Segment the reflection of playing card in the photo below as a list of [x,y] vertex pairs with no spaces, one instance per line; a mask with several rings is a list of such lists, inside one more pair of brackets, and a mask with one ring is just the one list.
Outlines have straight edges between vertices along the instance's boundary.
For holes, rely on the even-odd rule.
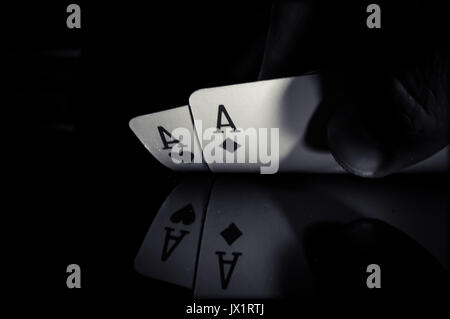
[[[207,170],[207,166],[203,161],[198,140],[193,129],[191,117],[188,106],[183,106],[176,108],[133,118],[130,122],[130,127],[144,145],[161,163],[170,168],[176,170]],[[184,135],[188,135],[188,139],[183,140]]]
[[195,296],[203,298],[273,298],[287,296],[314,295],[318,288],[314,256],[321,247],[317,240],[334,228],[362,218],[376,218],[387,222],[410,236],[436,257],[444,266],[448,266],[447,223],[448,202],[445,190],[439,183],[444,183],[444,179],[429,178],[428,188],[423,188],[424,179],[412,176],[405,182],[404,177],[395,179],[362,180],[343,175],[289,177],[245,176],[230,175],[219,177],[215,182],[208,206],[198,263],[198,269],[194,291]]
[[148,232],[135,260],[135,269],[143,275],[191,288],[193,284],[198,248],[207,200],[212,182],[211,177],[201,175],[199,176],[188,176],[172,192],[161,207]]
[[[317,74],[304,76],[264,81],[199,90],[190,95],[189,104],[195,121],[201,120],[201,126],[195,122],[195,128],[202,144],[204,158],[212,171],[258,171],[261,166],[267,166],[266,161],[263,157],[259,156],[256,163],[251,163],[248,152],[251,148],[250,144],[232,143],[244,135],[247,129],[255,128],[258,132],[258,152],[270,154],[266,149],[273,151],[274,147],[279,146],[279,171],[334,173],[343,171],[329,152],[315,150],[305,143],[305,134],[313,116],[322,99],[319,77]],[[211,163],[216,157],[215,152],[210,152],[206,145],[211,143],[216,138],[220,140],[221,135],[224,144],[217,143],[217,149],[222,152],[220,146],[229,155],[241,151],[247,153],[247,160],[245,164],[231,163]],[[211,140],[202,134],[209,128],[214,128],[215,132]],[[271,135],[275,128],[279,128],[279,145],[277,137]],[[267,137],[259,133],[259,129],[267,129]]]
[[443,266],[449,268],[448,213],[449,204],[447,191],[448,183],[446,175],[399,175],[388,178],[374,179],[355,179],[348,176],[318,176],[309,178],[309,188],[326,193],[331,194],[335,199],[351,209],[358,212],[362,217],[380,219],[402,231],[428,250],[434,256],[440,261]]
[[426,159],[407,168],[402,171],[408,173],[430,173],[443,172],[448,173],[449,170],[450,148],[447,144],[447,146],[438,152]]
[[[318,196],[312,197],[308,190],[293,191],[286,189],[278,191],[279,186],[274,188],[269,181],[264,182],[260,179],[240,178],[238,182],[230,177],[222,177],[215,182],[208,207],[198,264],[198,271],[194,292],[195,296],[203,298],[273,298],[296,295],[314,295],[314,283],[303,250],[303,229],[317,218],[318,212],[331,203]],[[341,218],[348,218],[348,214],[332,201],[334,211],[328,215],[341,214]],[[289,206],[286,211],[284,205]]]

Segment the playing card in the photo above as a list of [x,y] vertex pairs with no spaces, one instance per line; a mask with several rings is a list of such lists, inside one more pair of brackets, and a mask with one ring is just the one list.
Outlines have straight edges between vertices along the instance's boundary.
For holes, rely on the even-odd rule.
[[[314,282],[304,250],[304,233],[306,228],[322,218],[333,220],[337,218],[344,220],[350,220],[356,216],[331,198],[326,198],[317,193],[313,193],[301,182],[297,188],[285,187],[281,184],[256,176],[241,177],[235,180],[232,176],[221,176],[215,182],[209,203],[202,239],[197,277],[194,292],[195,296],[203,298],[276,298],[297,295],[313,295],[315,291]],[[330,211],[328,205],[332,205],[334,210]]]
[[136,117],[129,122],[130,127],[140,140],[150,152],[155,157],[166,166],[174,170],[208,170],[207,166],[203,161],[199,142],[194,131],[188,106],[182,106],[173,109]]
[[264,173],[273,173],[280,171],[331,173],[344,172],[330,153],[314,147],[307,139],[307,131],[310,127],[314,115],[322,101],[322,95],[319,75],[300,76],[198,90],[190,96],[189,103],[194,120],[194,125],[201,144],[205,160],[212,171],[230,172],[241,171],[260,171]]
[[135,261],[135,268],[139,273],[152,278],[158,279],[186,287],[192,288],[194,277],[201,231],[204,219],[204,215],[212,181],[210,176],[199,175],[199,176],[188,176],[175,188],[162,205],[153,222],[140,248]]
[[314,269],[314,250],[320,250],[316,243],[334,227],[365,218],[374,218],[387,222],[402,231],[423,246],[444,265],[448,267],[447,219],[448,203],[446,192],[438,183],[423,189],[423,178],[411,176],[406,183],[404,179],[392,180],[356,180],[350,176],[336,175],[277,177],[222,175],[215,181],[208,206],[198,263],[198,270],[194,291],[195,297],[206,298],[271,298],[315,295],[321,278],[317,278]]
[[[161,163],[174,170],[209,170],[220,172],[255,172],[267,174],[280,172],[329,173],[341,173],[345,170],[336,162],[329,151],[316,143],[319,136],[324,133],[325,127],[320,121],[322,96],[319,74],[308,75],[198,90],[191,95],[189,105],[133,118],[130,122],[130,127],[145,146]],[[448,146],[433,156],[403,171],[407,172],[425,172],[448,171]]]

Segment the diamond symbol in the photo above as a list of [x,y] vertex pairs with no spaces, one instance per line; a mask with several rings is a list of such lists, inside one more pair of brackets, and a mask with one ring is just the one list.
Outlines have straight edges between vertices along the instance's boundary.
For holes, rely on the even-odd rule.
[[221,235],[228,244],[230,247],[241,235],[242,237],[242,233],[238,227],[233,223],[232,223],[220,233]]
[[238,149],[241,145],[229,138],[228,138],[223,142],[224,143],[220,146],[224,149],[232,153]]

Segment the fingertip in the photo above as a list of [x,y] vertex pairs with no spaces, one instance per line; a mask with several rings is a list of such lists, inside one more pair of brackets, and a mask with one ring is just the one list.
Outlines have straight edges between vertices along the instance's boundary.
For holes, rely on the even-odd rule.
[[347,108],[340,109],[330,118],[327,129],[328,146],[335,159],[345,170],[354,175],[370,178],[382,177],[391,173],[386,164],[388,161],[388,152],[380,141],[378,141],[375,133],[371,130],[370,125],[364,124],[363,120]]

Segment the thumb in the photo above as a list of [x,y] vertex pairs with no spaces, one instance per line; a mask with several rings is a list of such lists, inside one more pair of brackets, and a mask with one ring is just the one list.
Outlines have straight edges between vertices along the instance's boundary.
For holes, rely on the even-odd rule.
[[436,50],[412,65],[405,65],[392,72],[389,66],[376,65],[370,68],[366,67],[339,72],[339,77],[347,80],[333,104],[338,104],[329,120],[327,131],[329,148],[337,161],[349,172],[363,177],[379,177],[391,174],[428,157],[440,150],[448,144],[448,124],[449,64],[448,54],[442,50]]

